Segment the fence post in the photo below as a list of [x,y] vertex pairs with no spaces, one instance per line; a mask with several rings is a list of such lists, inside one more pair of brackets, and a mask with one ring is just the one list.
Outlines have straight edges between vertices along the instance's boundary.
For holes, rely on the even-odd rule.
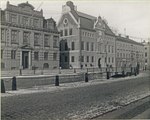
[[107,79],[109,79],[110,78],[108,70],[106,74],[107,75]]
[[59,77],[60,76],[56,75],[55,80],[55,86],[59,86]]
[[12,90],[17,90],[17,89],[16,76],[15,78],[15,75],[12,79]]
[[88,82],[88,73],[85,73],[85,82]]
[[5,80],[1,79],[1,93],[5,93],[5,88],[4,81]]

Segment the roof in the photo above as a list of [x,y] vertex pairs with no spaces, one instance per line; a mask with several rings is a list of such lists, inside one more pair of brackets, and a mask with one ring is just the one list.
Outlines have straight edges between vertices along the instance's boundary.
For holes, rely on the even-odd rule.
[[123,37],[119,36],[116,36],[116,40],[119,41],[124,42],[128,42],[129,43],[138,45],[143,46],[143,44],[135,41],[128,38]]
[[[77,21],[78,21],[80,17],[80,28],[83,29],[95,31],[94,26],[95,21],[96,23],[97,17],[83,13],[78,11],[72,10],[71,11],[71,12],[74,16]],[[105,34],[115,36],[115,35],[111,30],[107,24],[103,21],[103,22],[105,25]]]

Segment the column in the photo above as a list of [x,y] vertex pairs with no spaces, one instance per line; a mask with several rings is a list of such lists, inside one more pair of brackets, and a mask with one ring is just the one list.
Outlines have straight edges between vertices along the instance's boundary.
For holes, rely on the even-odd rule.
[[29,51],[29,69],[31,69],[32,63],[32,59],[31,52],[33,51]]
[[20,68],[22,68],[22,50],[20,50]]

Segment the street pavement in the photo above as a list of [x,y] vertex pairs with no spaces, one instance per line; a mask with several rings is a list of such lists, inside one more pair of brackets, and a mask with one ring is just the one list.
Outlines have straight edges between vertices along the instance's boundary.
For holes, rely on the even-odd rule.
[[138,77],[133,77],[126,79],[115,79],[100,81],[86,83],[80,82],[77,85],[75,84],[70,87],[66,86],[69,84],[65,84],[59,87],[53,87],[53,90],[46,90],[51,87],[49,87],[44,90],[41,92],[33,92],[35,93],[30,92],[30,94],[19,94],[19,92],[16,96],[16,93],[12,95],[2,95],[1,100],[2,104],[1,105],[1,119],[4,120],[64,120],[76,120],[91,119],[95,117],[103,114],[107,112],[124,106],[138,99],[145,97],[149,95],[150,83],[149,85],[150,81],[149,76],[145,75],[144,76]]

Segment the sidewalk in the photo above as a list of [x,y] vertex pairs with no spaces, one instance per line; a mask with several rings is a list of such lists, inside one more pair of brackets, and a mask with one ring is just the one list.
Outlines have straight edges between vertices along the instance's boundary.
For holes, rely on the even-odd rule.
[[75,88],[87,86],[99,84],[103,84],[108,83],[121,81],[126,80],[137,78],[142,78],[140,77],[148,76],[148,74],[144,73],[142,73],[137,76],[132,76],[123,78],[119,78],[115,79],[114,78],[106,79],[105,78],[101,79],[89,80],[90,81],[86,83],[83,81],[78,82],[66,83],[60,83],[60,85],[58,86],[53,85],[55,84],[47,85],[39,86],[35,86],[31,88],[25,89],[18,89],[15,91],[6,91],[6,93],[1,93],[1,97],[5,97],[18,95],[27,94],[31,94],[41,92],[53,92],[51,93],[62,91],[66,89],[70,89]]

